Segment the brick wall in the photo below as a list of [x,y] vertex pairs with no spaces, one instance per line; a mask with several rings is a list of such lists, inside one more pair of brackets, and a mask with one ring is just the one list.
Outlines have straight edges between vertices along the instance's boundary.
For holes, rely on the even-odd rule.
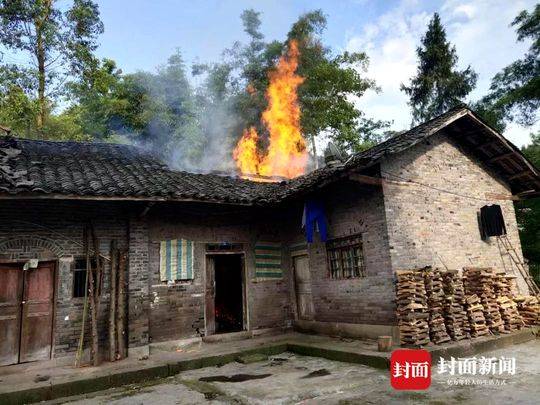
[[[247,328],[251,330],[263,328],[284,326],[291,318],[289,287],[290,273],[286,262],[284,266],[284,279],[273,281],[254,281],[254,246],[257,241],[279,241],[283,240],[281,220],[279,212],[269,212],[238,208],[190,206],[186,204],[172,207],[157,207],[149,212],[149,266],[150,288],[149,322],[151,341],[160,341],[201,336],[205,335],[205,322],[204,318],[205,298],[206,244],[219,242],[242,243],[245,257],[248,311]],[[195,241],[194,260],[194,280],[178,282],[172,286],[161,282],[159,276],[159,250],[161,240],[182,238]]]
[[[55,317],[53,350],[54,358],[69,354],[73,355],[76,350],[81,328],[83,298],[72,298],[73,278],[73,259],[84,257],[83,244],[83,226],[89,220],[93,221],[100,244],[100,251],[108,257],[111,239],[116,239],[120,247],[125,248],[127,244],[127,223],[122,209],[116,204],[100,204],[87,202],[45,201],[2,201],[0,205],[0,260],[15,260],[23,262],[31,258],[37,258],[42,261],[53,260],[57,262],[56,309]],[[100,330],[104,331],[101,335],[101,347],[107,346],[109,265],[106,261],[104,285],[100,308],[99,325]],[[87,342],[90,337],[90,323],[87,321]]]
[[[486,197],[486,193],[495,193],[511,196],[511,190],[467,151],[462,151],[456,143],[443,134],[439,134],[396,157],[382,163],[381,170],[386,178],[388,173],[428,185],[429,187],[411,184],[403,185],[384,185],[385,208],[390,244],[390,251],[393,269],[405,269],[429,265],[459,269],[465,266],[490,266],[503,270],[504,268],[495,238],[491,238],[486,242],[481,239],[477,219],[477,213],[482,206],[488,204],[499,204],[502,209],[509,238],[521,257],[522,256],[513,202],[509,200],[496,200]],[[523,288],[523,280],[519,277],[519,285]],[[515,271],[518,276],[517,270],[509,269],[509,274]]]
[[[384,202],[380,189],[363,187],[356,182],[341,182],[326,189],[321,196],[324,202],[329,226],[329,239],[338,238],[350,235],[361,234],[363,242],[363,251],[367,275],[363,278],[337,280],[329,278],[326,247],[324,243],[318,242],[309,245],[308,250],[314,308],[316,321],[373,324],[390,324],[394,322],[393,288],[384,211]],[[298,207],[295,218],[290,219],[298,224],[291,232],[294,236],[289,243],[306,239],[300,232],[302,207]]]

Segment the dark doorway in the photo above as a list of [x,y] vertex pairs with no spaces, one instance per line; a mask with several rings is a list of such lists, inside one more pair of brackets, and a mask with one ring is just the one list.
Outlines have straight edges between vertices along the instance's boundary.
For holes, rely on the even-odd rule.
[[243,266],[241,254],[224,254],[212,256],[214,260],[215,280],[215,327],[216,333],[222,333],[243,331],[243,283],[242,270]]

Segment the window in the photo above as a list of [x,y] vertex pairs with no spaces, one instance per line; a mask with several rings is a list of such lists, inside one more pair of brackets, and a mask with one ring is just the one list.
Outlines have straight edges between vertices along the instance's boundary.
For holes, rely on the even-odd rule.
[[362,239],[361,235],[355,235],[349,237],[341,238],[328,241],[326,245],[327,246],[327,250],[329,273],[330,278],[335,279],[366,277],[362,248]]
[[[75,259],[73,267],[73,298],[79,298],[85,296],[86,282],[86,258],[79,259]],[[95,259],[91,259],[93,264],[95,263]]]
[[86,272],[86,259],[77,259],[74,261],[73,276],[73,297],[76,298],[85,296]]

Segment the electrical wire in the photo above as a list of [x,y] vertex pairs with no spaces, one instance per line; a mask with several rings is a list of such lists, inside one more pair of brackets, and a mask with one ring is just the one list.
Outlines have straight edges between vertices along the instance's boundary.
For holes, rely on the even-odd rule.
[[[393,173],[387,172],[382,170],[381,173],[398,179],[406,182],[414,184],[431,189],[441,192],[464,198],[472,199],[473,200],[486,202],[491,200],[487,198],[483,198],[462,194],[452,191],[440,188],[423,183],[400,176]],[[393,180],[388,178],[387,178],[387,180]]]

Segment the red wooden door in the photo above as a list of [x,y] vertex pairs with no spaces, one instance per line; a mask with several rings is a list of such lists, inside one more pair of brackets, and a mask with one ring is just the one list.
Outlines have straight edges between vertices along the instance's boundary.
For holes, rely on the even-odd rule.
[[19,362],[25,362],[49,359],[51,354],[52,336],[52,330],[54,307],[54,279],[55,267],[53,262],[39,263],[38,268],[24,271],[21,324],[21,329],[20,352]]
[[0,366],[5,365],[14,364],[18,362],[19,354],[20,332],[21,310],[22,286],[22,266],[11,264],[0,264]]

